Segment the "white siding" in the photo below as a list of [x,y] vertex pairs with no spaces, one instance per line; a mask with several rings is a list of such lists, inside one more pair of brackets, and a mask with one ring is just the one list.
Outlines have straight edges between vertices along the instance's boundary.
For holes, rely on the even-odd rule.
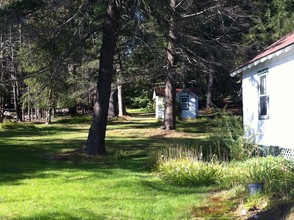
[[187,118],[195,119],[198,115],[198,97],[188,92],[186,92],[184,91],[177,94],[177,98],[179,101],[179,97],[182,96],[187,96],[189,99],[189,108],[186,110],[181,110],[181,118],[184,119],[189,119]]
[[[181,113],[181,118],[184,119],[192,118],[193,119],[197,117],[198,115],[198,97],[190,92],[182,91],[177,94],[176,98],[179,102],[179,97],[182,96],[188,97],[189,101],[189,106],[187,110],[182,110]],[[157,97],[155,93],[154,94],[153,98],[155,99],[155,117],[156,119],[160,119],[164,118],[164,97],[158,96]]]
[[156,110],[156,119],[160,119],[164,118],[164,97],[156,96],[155,99],[155,103],[156,107],[155,112]]
[[[251,69],[247,70],[243,73],[242,90],[243,88],[243,107],[244,125],[246,137],[254,141],[255,143],[268,146],[276,146],[294,149],[294,120],[293,113],[294,101],[292,97],[294,94],[294,49],[291,50],[271,59],[259,64]],[[258,110],[259,97],[258,88],[259,77],[257,72],[268,67],[267,84],[269,99],[269,118],[261,120],[259,119]]]

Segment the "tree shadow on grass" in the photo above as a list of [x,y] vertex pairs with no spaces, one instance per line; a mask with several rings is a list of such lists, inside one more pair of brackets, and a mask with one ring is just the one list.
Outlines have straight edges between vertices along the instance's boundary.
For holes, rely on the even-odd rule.
[[[128,170],[132,172],[149,172],[153,170],[154,160],[151,155],[166,141],[161,140],[161,142],[155,143],[153,138],[146,138],[142,140],[134,140],[130,138],[118,141],[114,140],[107,140],[108,149],[109,155],[97,157],[91,157],[81,154],[81,147],[85,142],[83,139],[73,140],[60,139],[54,140],[31,141],[25,144],[9,144],[9,142],[1,141],[0,144],[0,174],[1,172],[0,183],[18,184],[18,181],[29,178],[51,178],[53,174],[48,175],[39,173],[43,171],[53,170],[86,170],[84,171],[92,170],[96,172],[101,172],[111,176],[111,169],[119,169]],[[173,138],[172,142],[183,141],[180,139]],[[172,139],[167,139],[165,144],[169,143]]]
[[212,123],[208,120],[204,120],[202,121],[194,121],[188,122],[190,121],[184,122],[182,121],[177,124],[177,130],[180,131],[188,133],[210,133],[212,130],[210,126],[209,127],[209,123]]
[[63,132],[82,132],[89,129],[78,128],[74,127],[62,126],[46,126],[42,127],[33,128],[25,129],[10,129],[2,131],[0,129],[0,145],[1,143],[1,139],[8,138],[25,137],[44,136],[45,136],[49,134],[55,135],[53,134],[59,134]]
[[[130,136],[121,138],[115,137],[107,137],[106,143],[107,149],[110,154],[102,157],[88,157],[75,150],[79,150],[84,146],[86,139],[75,137],[68,139],[62,139],[62,135],[52,139],[52,135],[59,135],[63,133],[69,133],[86,132],[84,128],[73,126],[49,125],[51,126],[41,126],[26,130],[20,129],[0,131],[0,174],[0,183],[18,184],[18,180],[37,177],[44,178],[51,177],[47,175],[40,176],[39,172],[46,170],[79,169],[80,170],[93,170],[111,175],[111,172],[105,172],[114,169],[123,169],[135,172],[151,172],[154,162],[152,155],[155,150],[163,146],[167,146],[176,143],[184,145],[192,145],[199,142],[199,140],[178,137],[172,138],[163,136],[159,137],[146,137]],[[122,122],[116,121],[110,123],[109,130],[116,126],[121,130],[127,127],[134,129],[156,128],[160,123],[155,121],[149,123],[133,121]],[[75,153],[69,154],[70,150]],[[30,141],[28,137],[33,137]]]
[[[111,126],[106,129],[110,130],[114,130],[118,128],[119,126],[119,129],[144,129],[159,128],[161,126],[161,122],[149,122],[131,121],[111,121],[107,123],[109,124],[107,125]],[[112,126],[114,127],[111,127]]]

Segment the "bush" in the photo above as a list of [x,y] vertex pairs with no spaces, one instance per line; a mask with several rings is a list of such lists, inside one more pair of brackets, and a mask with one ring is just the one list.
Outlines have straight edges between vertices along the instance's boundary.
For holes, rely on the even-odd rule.
[[245,142],[243,127],[241,117],[232,115],[232,114],[224,111],[220,116],[212,121],[212,127],[216,127],[215,128],[214,132],[209,136],[209,140],[212,144],[215,149],[219,149],[221,150],[219,154],[229,155],[229,159],[242,160],[249,158],[253,153],[255,149],[254,145],[249,143]]

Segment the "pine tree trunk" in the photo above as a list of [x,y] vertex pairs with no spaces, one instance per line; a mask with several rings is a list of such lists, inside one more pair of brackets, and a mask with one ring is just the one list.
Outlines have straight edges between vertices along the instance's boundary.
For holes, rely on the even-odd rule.
[[123,85],[118,85],[117,89],[118,93],[118,116],[121,117],[126,113],[125,106],[123,102],[122,86]]
[[[22,121],[22,113],[20,105],[20,91],[19,84],[16,80],[16,82],[13,82],[13,88],[14,102],[15,112],[16,110],[17,121]],[[15,74],[15,80],[17,76]]]
[[1,124],[3,122],[4,114],[4,109],[3,108],[4,104],[2,95],[2,91],[1,90],[2,90],[0,86],[0,122]]
[[38,120],[42,119],[41,118],[40,108],[38,106],[36,109],[36,119]]
[[22,121],[25,121],[25,102],[23,102],[22,105]]
[[27,113],[27,117],[28,121],[31,121],[31,110],[30,101],[28,101]]
[[212,72],[209,72],[208,79],[207,88],[206,103],[206,110],[209,110],[212,106],[212,92],[213,84],[214,76]]
[[[2,123],[4,118],[4,103],[3,92],[2,85],[0,85],[0,123]],[[2,82],[3,80],[4,74],[2,62],[1,63],[0,69],[1,71],[0,81]],[[1,40],[2,43],[2,38],[0,38]]]
[[172,130],[176,129],[176,123],[175,102],[176,90],[174,80],[172,77],[168,77],[167,80],[165,88],[165,97],[166,101],[165,105],[164,122],[164,126],[165,130]]
[[49,89],[48,100],[48,107],[46,115],[46,124],[51,124],[52,118],[52,106],[53,100],[52,101],[53,97],[53,96],[52,92],[53,93],[52,89]]
[[170,5],[172,13],[170,19],[170,27],[168,44],[167,57],[168,62],[167,69],[167,76],[165,90],[165,99],[166,103],[165,104],[164,123],[163,128],[167,130],[172,130],[176,129],[176,111],[175,113],[176,107],[175,99],[176,95],[176,74],[175,70],[176,66],[175,49],[175,47],[174,43],[176,39],[176,25],[175,16],[176,4],[176,0],[170,0]]
[[108,111],[109,103],[109,99],[111,91],[111,87],[113,72],[113,58],[115,50],[116,42],[116,34],[118,27],[119,16],[119,12],[115,0],[111,0],[108,5],[108,7],[104,23],[103,30],[103,36],[101,48],[100,53],[100,64],[98,76],[98,80],[96,94],[96,98],[93,109],[94,111],[92,117],[91,127],[90,128],[86,145],[83,150],[86,154],[91,155],[102,155],[106,153],[105,142],[105,138],[106,132]]
[[118,116],[118,101],[117,94],[117,90],[116,88],[112,90],[110,96],[109,103],[109,107],[108,114],[110,117],[114,117]]

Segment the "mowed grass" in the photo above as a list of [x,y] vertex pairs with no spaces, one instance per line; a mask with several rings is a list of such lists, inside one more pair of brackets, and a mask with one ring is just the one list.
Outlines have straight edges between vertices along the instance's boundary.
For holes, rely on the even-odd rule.
[[[211,189],[207,187],[184,187],[172,186],[165,183],[153,172],[154,163],[152,157],[157,148],[175,143],[183,144],[188,143],[203,143],[207,130],[203,129],[203,133],[197,128],[197,120],[190,123],[179,123],[179,132],[173,131],[169,132],[158,130],[160,122],[149,118],[139,118],[130,117],[122,120],[109,122],[106,143],[109,155],[95,158],[81,155],[73,151],[81,148],[86,142],[89,126],[89,120],[73,119],[63,120],[50,125],[38,125],[27,128],[0,130],[0,219],[191,219],[193,207],[201,204]],[[198,119],[204,129],[205,120]]]

